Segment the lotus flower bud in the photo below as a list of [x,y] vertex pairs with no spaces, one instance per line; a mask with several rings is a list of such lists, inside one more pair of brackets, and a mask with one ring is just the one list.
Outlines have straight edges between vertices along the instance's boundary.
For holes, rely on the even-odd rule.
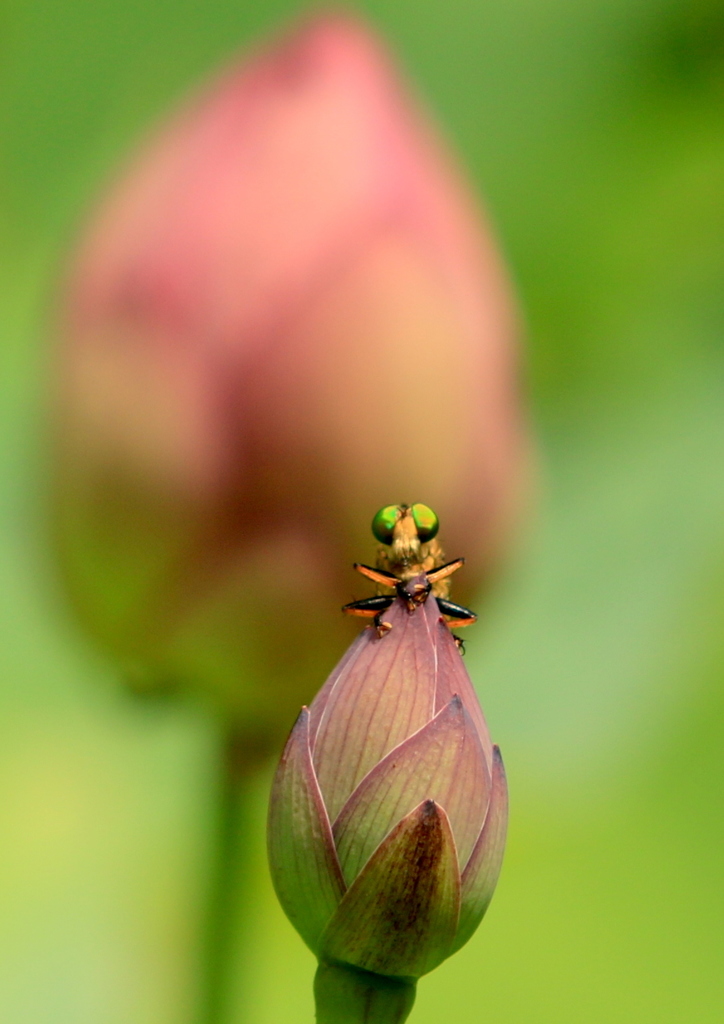
[[[425,580],[424,574],[409,581],[384,616],[385,631],[370,627],[353,643],[308,710],[303,709],[291,733],[274,780],[269,813],[269,853],[272,876],[280,901],[292,923],[323,965],[324,984],[318,979],[318,1002],[333,1002],[340,990],[351,1000],[357,987],[365,993],[364,974],[411,982],[436,967],[469,939],[490,903],[501,865],[507,818],[507,789],[500,752],[494,747],[461,655],[434,598],[420,603],[406,601]],[[390,1021],[407,1006],[399,989],[382,989],[372,984],[377,1000],[391,1000]],[[369,1018],[349,1015],[350,1022]]]
[[366,525],[358,510],[391,495],[428,496],[445,517],[453,547],[474,522],[468,578],[474,586],[495,551],[516,490],[521,444],[508,287],[494,247],[445,152],[409,98],[375,36],[347,16],[314,19],[254,58],[231,68],[192,100],[145,145],[100,205],[81,241],[63,295],[56,423],[55,533],[70,593],[87,626],[140,677],[196,685],[252,730],[272,732],[309,695],[336,636],[327,626]]

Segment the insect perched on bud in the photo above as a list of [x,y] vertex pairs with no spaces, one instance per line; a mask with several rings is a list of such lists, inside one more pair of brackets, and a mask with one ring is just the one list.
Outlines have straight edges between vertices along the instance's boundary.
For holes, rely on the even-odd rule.
[[[420,603],[432,592],[443,615],[457,627],[469,625],[477,620],[477,615],[470,610],[449,600],[450,576],[465,564],[463,558],[446,563],[442,549],[437,539],[439,524],[436,514],[426,505],[418,503],[411,506],[406,505],[386,506],[378,511],[372,522],[372,530],[375,536],[384,546],[379,548],[376,568],[355,562],[354,569],[378,584],[378,588],[393,588],[404,600]],[[343,607],[343,611],[351,615],[374,616],[378,633],[385,632],[389,625],[380,618],[381,613],[393,603],[394,597],[379,595],[375,597],[351,602]],[[406,585],[413,577],[423,574],[426,581],[418,585],[418,591],[412,596],[407,595]],[[457,645],[461,646],[460,638],[455,638]]]
[[285,912],[320,962],[315,989],[319,1024],[404,1021],[412,1006],[416,979],[433,969],[470,939],[490,902],[501,866],[507,819],[507,788],[499,749],[493,746],[479,703],[447,621],[447,599],[434,591],[463,561],[446,563],[435,539],[437,520],[426,506],[389,506],[374,517],[373,532],[384,545],[377,569],[362,567],[380,586],[395,587],[395,596],[352,603],[345,611],[384,617],[385,629],[368,628],[354,641],[309,708],[303,708],[289,738],[274,779],[269,813],[269,858],[274,885]]

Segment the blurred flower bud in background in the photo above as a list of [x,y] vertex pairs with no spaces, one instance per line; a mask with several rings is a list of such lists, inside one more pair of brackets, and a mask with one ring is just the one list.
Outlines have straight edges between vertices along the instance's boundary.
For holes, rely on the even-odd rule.
[[367,510],[391,502],[430,502],[444,519],[450,557],[466,550],[469,584],[478,585],[498,546],[515,502],[522,448],[509,289],[497,253],[458,175],[429,126],[404,93],[378,40],[354,19],[320,16],[209,84],[148,141],[101,202],[82,236],[62,293],[55,415],[54,529],[69,593],[86,627],[121,659],[130,678],[200,689],[254,735],[272,735],[312,693],[344,628],[337,608],[352,595],[348,564],[369,550]]
[[[373,626],[365,630],[346,654],[308,710],[303,710],[292,732],[276,774],[271,796],[268,833],[270,865],[278,897],[293,924],[322,962],[393,978],[416,979],[434,968],[468,941],[490,903],[502,862],[507,820],[507,787],[499,750],[494,747],[461,655],[434,598],[410,609],[400,594],[384,616],[391,629],[381,637]],[[413,578],[404,588],[409,596],[425,583],[425,575]],[[336,1018],[350,1022],[369,1018],[349,1012]],[[335,992],[340,980],[325,970],[324,976]],[[317,1001],[328,998],[318,977]],[[391,993],[396,1008],[401,994]]]

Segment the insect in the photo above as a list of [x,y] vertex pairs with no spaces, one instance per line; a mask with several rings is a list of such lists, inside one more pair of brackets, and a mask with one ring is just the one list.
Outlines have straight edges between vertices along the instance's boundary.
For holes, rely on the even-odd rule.
[[[476,621],[477,615],[467,608],[449,600],[450,576],[464,564],[462,557],[447,563],[437,537],[439,523],[437,515],[426,505],[418,503],[409,506],[404,504],[386,506],[378,511],[372,520],[372,532],[381,545],[378,550],[376,568],[355,562],[354,569],[377,584],[378,592],[376,596],[347,603],[342,610],[348,614],[375,618],[378,634],[383,635],[389,625],[380,620],[380,615],[393,604],[394,594],[384,594],[384,590],[393,590],[406,601],[410,610],[427,599],[431,592],[449,626],[466,626]],[[425,574],[426,584],[417,584],[411,593],[408,582],[421,574]],[[457,637],[458,646],[462,648],[462,641]]]

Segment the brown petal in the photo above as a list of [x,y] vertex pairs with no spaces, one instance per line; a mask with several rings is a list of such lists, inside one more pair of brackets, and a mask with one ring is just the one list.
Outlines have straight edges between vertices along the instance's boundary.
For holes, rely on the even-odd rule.
[[384,975],[418,977],[430,971],[448,956],[458,926],[460,878],[452,833],[445,811],[430,800],[422,803],[397,825],[372,856],[343,898],[321,940],[323,956]]
[[490,791],[490,780],[481,745],[475,726],[459,698],[455,697],[431,722],[389,753],[365,778],[350,797],[333,826],[333,833],[342,870],[348,885],[352,882],[375,849],[393,827],[425,798],[433,800],[445,809],[451,824],[461,869],[467,862],[485,819]]

